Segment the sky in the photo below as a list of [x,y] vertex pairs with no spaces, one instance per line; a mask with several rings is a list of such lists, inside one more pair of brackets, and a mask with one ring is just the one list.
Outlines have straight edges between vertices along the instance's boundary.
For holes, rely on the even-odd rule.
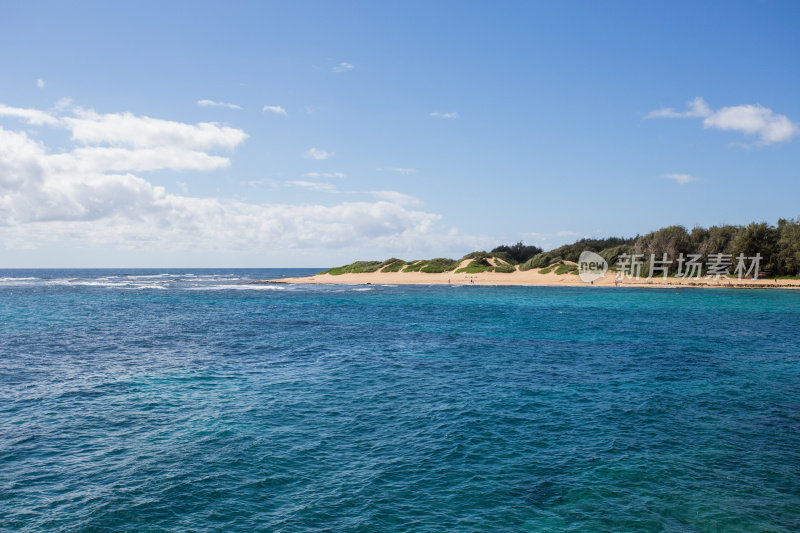
[[800,31],[800,2],[651,2],[49,2],[0,0],[0,267],[328,267],[363,259],[451,257],[520,240],[547,249],[585,237],[632,236],[670,225],[739,224],[800,216]]

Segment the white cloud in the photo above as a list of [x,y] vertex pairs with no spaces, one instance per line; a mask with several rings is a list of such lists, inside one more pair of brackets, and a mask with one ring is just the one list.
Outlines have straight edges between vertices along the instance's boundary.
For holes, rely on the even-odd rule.
[[692,176],[688,174],[683,174],[677,173],[679,174],[662,174],[661,177],[672,180],[680,184],[685,184],[696,181],[700,181],[700,179]]
[[344,72],[352,70],[356,67],[352,64],[347,62],[340,62],[340,63],[334,66],[331,70],[336,73]]
[[243,108],[241,106],[231,103],[225,102],[215,101],[207,99],[200,99],[196,104],[202,107],[221,107],[240,110]]
[[65,116],[61,120],[72,133],[72,140],[87,144],[108,144],[114,146],[129,146],[138,148],[159,147],[166,146],[205,150],[216,148],[232,149],[246,139],[247,135],[244,131],[215,123],[205,123],[189,124],[124,113],[98,114],[92,110],[76,109],[75,116]]
[[324,173],[316,172],[310,172],[302,175],[307,178],[317,179],[322,178],[329,179],[334,178],[338,179],[343,178],[346,176],[344,173],[338,172],[329,173],[325,172]]
[[329,152],[323,149],[319,149],[312,147],[304,152],[304,157],[308,159],[321,160],[325,160],[335,155],[335,152]]
[[450,112],[444,113],[436,111],[431,113],[430,112],[430,116],[442,118],[447,119],[455,119],[459,118],[459,113],[457,112]]
[[165,169],[176,170],[211,170],[230,166],[230,160],[226,157],[211,155],[201,151],[167,147],[134,149],[111,147],[92,146],[77,148],[68,153],[57,154],[49,156],[49,161],[57,170],[65,172],[148,171]]
[[652,111],[645,116],[646,119],[659,118],[702,118],[711,115],[712,113],[707,103],[701,97],[696,97],[695,99],[687,103],[688,107],[688,110],[680,113],[673,108],[663,108]]
[[417,170],[412,168],[390,167],[388,168],[378,168],[375,170],[382,171],[387,171],[396,172],[401,174],[408,175],[417,172]]
[[746,135],[757,135],[760,139],[761,144],[768,144],[790,140],[798,131],[798,127],[785,116],[774,113],[772,110],[759,105],[740,105],[742,106],[725,107],[720,109],[715,113],[704,120],[704,127],[717,129],[738,131]]
[[70,131],[72,140],[85,144],[107,144],[113,146],[127,146],[135,148],[180,148],[188,150],[205,150],[217,148],[233,149],[248,137],[244,131],[230,127],[208,122],[193,124],[189,124],[124,113],[97,114],[94,110],[79,108],[71,108],[71,114],[66,114],[70,101],[59,101],[55,114],[36,109],[10,107],[0,103],[0,116],[19,118],[34,126],[44,125],[61,127]]
[[38,80],[37,78],[36,84],[38,88],[43,89],[45,86],[45,82],[43,79],[39,78]]
[[370,191],[371,195],[377,198],[395,203],[399,205],[404,205],[408,206],[413,205],[418,205],[421,203],[419,199],[410,195],[396,191],[388,190],[383,190],[381,191]]
[[[335,205],[263,203],[217,198],[188,197],[185,181],[175,182],[183,194],[172,194],[134,173],[154,169],[206,170],[228,164],[228,159],[204,151],[210,148],[232,148],[245,139],[245,132],[215,125],[194,125],[121,113],[101,115],[88,110],[51,114],[36,110],[20,110],[4,106],[5,115],[24,119],[28,124],[54,126],[72,132],[72,145],[54,149],[25,131],[9,130],[0,125],[0,242],[7,249],[40,248],[68,243],[96,248],[159,251],[203,251],[236,250],[249,253],[298,249],[386,251],[386,255],[405,250],[452,249],[453,244],[470,240],[466,237],[455,237],[435,230],[440,215],[409,208],[411,198],[400,193],[377,192],[375,201],[343,202]],[[296,180],[291,186],[326,188],[334,186],[317,182]]]
[[312,181],[295,180],[291,180],[286,182],[288,185],[292,186],[305,188],[313,190],[324,191],[331,191],[336,189],[335,185],[329,183]]
[[287,111],[283,108],[279,106],[266,105],[262,107],[262,112],[271,112],[271,113],[285,116],[289,116],[288,115]]
[[55,125],[59,123],[58,119],[47,112],[35,109],[10,107],[0,103],[0,116],[6,116],[21,119],[32,125]]
[[688,103],[688,110],[680,113],[672,108],[664,108],[652,111],[644,118],[702,118],[704,129],[715,129],[731,131],[737,131],[745,135],[759,137],[758,144],[763,145],[788,141],[800,131],[797,125],[784,115],[777,114],[770,109],[757,104],[723,107],[714,112],[702,98],[698,97]]
[[254,180],[243,181],[239,183],[252,187],[258,187],[263,185],[267,185],[276,186],[280,185],[280,182],[274,180],[264,179],[260,179]]

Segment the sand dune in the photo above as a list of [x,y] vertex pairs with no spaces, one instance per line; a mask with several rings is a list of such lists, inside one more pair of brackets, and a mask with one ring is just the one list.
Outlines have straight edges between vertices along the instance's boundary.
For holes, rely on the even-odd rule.
[[269,282],[286,283],[319,284],[407,284],[433,285],[450,284],[572,286],[683,287],[724,287],[747,288],[779,288],[800,289],[800,280],[743,279],[739,280],[735,278],[719,279],[706,278],[694,279],[670,278],[634,279],[616,280],[616,272],[608,271],[603,278],[597,280],[592,284],[583,282],[577,274],[556,274],[552,271],[542,275],[537,269],[526,271],[518,271],[511,273],[501,273],[491,272],[471,274],[447,272],[434,274],[417,272],[380,272],[336,275],[324,274],[305,277],[276,279]]

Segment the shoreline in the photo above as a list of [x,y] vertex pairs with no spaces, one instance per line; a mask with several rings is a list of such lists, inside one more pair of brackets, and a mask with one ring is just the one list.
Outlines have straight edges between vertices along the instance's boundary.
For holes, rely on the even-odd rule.
[[556,274],[552,272],[541,274],[535,270],[522,272],[518,271],[511,273],[486,272],[474,274],[399,272],[348,273],[339,275],[319,274],[304,277],[282,278],[261,281],[256,283],[356,285],[471,285],[494,286],[556,286],[589,287],[631,287],[654,288],[727,288],[750,289],[785,289],[796,290],[800,289],[800,279],[746,279],[726,278],[716,279],[704,277],[697,279],[670,278],[628,279],[615,283],[616,272],[609,271],[601,278],[591,283],[584,282],[575,274]]

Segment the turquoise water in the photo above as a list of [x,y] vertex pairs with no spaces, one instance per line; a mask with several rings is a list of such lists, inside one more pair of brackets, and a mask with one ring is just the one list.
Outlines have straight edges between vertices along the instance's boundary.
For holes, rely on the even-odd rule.
[[313,531],[680,531],[798,531],[800,518],[800,292],[770,291],[520,287],[253,286],[246,281],[300,271],[216,270],[148,271],[0,271],[0,531],[216,530]]

